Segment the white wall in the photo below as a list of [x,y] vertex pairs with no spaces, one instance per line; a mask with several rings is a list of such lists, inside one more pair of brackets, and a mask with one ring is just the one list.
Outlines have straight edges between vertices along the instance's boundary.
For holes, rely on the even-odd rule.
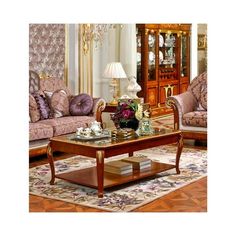
[[[121,29],[120,32],[120,62],[121,62],[126,73],[127,77],[134,76],[136,77],[137,64],[136,63],[136,52],[137,48],[136,43],[136,25],[134,24],[124,24]],[[128,79],[121,79],[121,95],[127,94],[127,91]]]
[[[94,96],[102,96],[108,101],[110,101],[112,97],[109,91],[109,79],[102,77],[106,64],[112,62],[121,62],[126,73],[128,78],[130,75],[136,76],[136,31],[135,24],[123,24],[121,25],[116,25],[116,29],[109,30],[109,32],[104,35],[104,40],[101,46],[96,49],[94,47],[93,62],[93,80],[94,90],[93,92]],[[121,91],[121,95],[127,93],[126,88],[128,83],[128,79],[120,79]]]
[[[107,64],[107,63],[112,62],[119,61],[119,56],[117,48],[118,48],[119,42],[119,32],[117,32],[117,29],[111,29],[104,35],[104,39],[102,43],[97,49],[94,46],[93,53],[93,96],[96,97],[103,97],[106,101],[110,101],[111,100],[111,96],[109,90],[109,79],[107,78],[103,78],[103,73]],[[118,33],[118,38],[117,36]]]

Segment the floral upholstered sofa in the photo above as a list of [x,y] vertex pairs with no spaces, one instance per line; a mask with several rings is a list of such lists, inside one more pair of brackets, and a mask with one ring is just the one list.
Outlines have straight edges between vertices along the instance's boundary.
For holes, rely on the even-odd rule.
[[37,73],[33,71],[28,72],[30,76],[29,85],[29,120],[30,118],[29,127],[29,155],[30,157],[38,155],[45,154],[48,142],[51,137],[76,132],[77,127],[87,127],[92,122],[96,120],[101,122],[101,113],[105,108],[106,101],[101,98],[91,98],[88,94],[72,95],[62,79],[52,78],[40,79]]
[[167,98],[166,103],[167,105],[172,107],[174,112],[174,123],[175,129],[179,129],[182,131],[184,139],[185,138],[201,140],[207,140],[207,72],[204,72],[192,80],[186,92],[175,96],[171,96]]

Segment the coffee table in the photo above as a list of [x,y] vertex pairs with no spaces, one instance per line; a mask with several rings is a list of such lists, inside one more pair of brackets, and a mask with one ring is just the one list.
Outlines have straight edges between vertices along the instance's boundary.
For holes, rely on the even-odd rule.
[[[98,197],[103,197],[103,192],[105,188],[107,188],[152,176],[164,171],[175,168],[178,175],[180,173],[179,166],[179,162],[183,146],[183,141],[181,131],[175,130],[160,129],[155,132],[157,133],[147,136],[140,136],[127,140],[112,140],[111,138],[107,138],[99,140],[89,141],[80,141],[73,139],[77,136],[75,134],[65,135],[51,138],[47,148],[47,155],[51,170],[51,179],[50,184],[55,184],[55,178],[62,179],[74,183],[98,189]],[[175,164],[169,164],[156,162],[152,162],[151,168],[145,171],[134,170],[131,175],[118,175],[104,172],[104,159],[114,156],[127,153],[131,156],[133,156],[133,152],[154,147],[173,143],[177,143],[176,159]],[[91,157],[96,159],[96,166],[84,169],[58,174],[55,171],[53,152],[57,151],[75,154]]]

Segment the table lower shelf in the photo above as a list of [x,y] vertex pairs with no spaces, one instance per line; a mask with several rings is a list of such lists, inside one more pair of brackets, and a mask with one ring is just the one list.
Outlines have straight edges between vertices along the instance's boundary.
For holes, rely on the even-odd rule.
[[[177,166],[170,164],[156,162],[152,162],[151,167],[151,168],[144,170],[137,170],[133,171],[133,173],[125,175],[119,175],[106,172],[104,172],[104,188],[107,188],[115,186],[134,181],[155,175],[155,174],[160,173],[167,170],[175,168]],[[55,177],[61,179],[74,183],[94,188],[98,188],[97,179],[97,172],[96,167],[90,167],[92,168],[88,168],[60,174],[56,174]]]

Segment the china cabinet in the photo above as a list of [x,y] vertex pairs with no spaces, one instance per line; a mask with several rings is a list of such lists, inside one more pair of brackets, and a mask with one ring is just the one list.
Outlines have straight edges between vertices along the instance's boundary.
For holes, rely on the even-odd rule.
[[137,81],[142,89],[137,96],[144,98],[144,102],[150,104],[151,108],[158,110],[165,113],[165,101],[168,96],[175,95],[186,91],[189,84],[190,76],[190,46],[191,24],[137,24],[136,27],[137,55]]

